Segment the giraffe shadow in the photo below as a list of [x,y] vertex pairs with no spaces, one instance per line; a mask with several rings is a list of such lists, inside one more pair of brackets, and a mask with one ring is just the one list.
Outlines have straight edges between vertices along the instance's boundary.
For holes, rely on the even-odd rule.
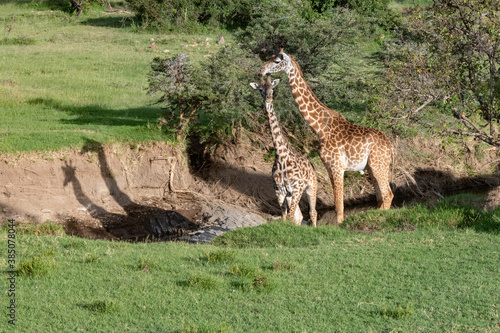
[[93,152],[97,154],[101,176],[112,198],[123,209],[123,213],[116,213],[108,211],[102,206],[93,201],[85,192],[84,187],[77,175],[77,167],[73,165],[71,160],[66,162],[62,167],[65,178],[63,183],[65,187],[71,185],[75,196],[82,207],[97,223],[92,224],[75,217],[66,218],[63,226],[67,234],[87,238],[93,238],[115,240],[140,241],[154,238],[149,224],[152,218],[156,219],[163,216],[176,216],[176,220],[182,221],[179,229],[173,227],[170,234],[163,235],[162,240],[174,239],[181,234],[197,229],[197,225],[188,218],[177,212],[157,207],[140,204],[133,201],[119,186],[112,172],[101,142],[85,138],[86,142],[83,148],[83,152]]

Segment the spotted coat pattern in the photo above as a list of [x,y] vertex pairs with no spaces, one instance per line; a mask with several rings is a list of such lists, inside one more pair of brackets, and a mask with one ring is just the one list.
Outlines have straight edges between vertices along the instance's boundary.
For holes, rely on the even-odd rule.
[[392,203],[393,195],[389,183],[389,169],[393,152],[392,145],[384,133],[376,129],[356,125],[349,122],[340,114],[324,105],[311,90],[304,78],[298,64],[292,56],[285,54],[282,49],[279,54],[272,57],[261,69],[258,75],[262,76],[282,71],[286,73],[288,78],[293,97],[303,117],[318,136],[320,141],[320,147],[319,154],[328,172],[333,188],[336,212],[336,223],[342,223],[344,219],[343,190],[344,171],[358,171],[362,173],[366,170],[369,174],[375,189],[379,209],[389,209]]
[[258,89],[263,97],[270,127],[271,134],[275,151],[275,159],[272,170],[272,174],[275,186],[275,190],[282,213],[282,220],[288,219],[292,220],[298,225],[302,223],[303,216],[300,210],[299,203],[304,190],[309,198],[310,216],[313,226],[316,227],[317,217],[316,207],[317,176],[313,166],[309,160],[302,155],[295,151],[286,138],[282,133],[273,105],[273,90],[279,82],[278,78],[272,82],[269,75],[266,81],[261,77],[260,85],[255,83],[250,84],[254,89]]

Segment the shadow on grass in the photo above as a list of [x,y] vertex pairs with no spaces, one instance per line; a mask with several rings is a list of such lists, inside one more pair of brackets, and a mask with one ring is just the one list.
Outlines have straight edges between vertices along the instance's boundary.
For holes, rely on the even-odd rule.
[[81,107],[69,106],[63,104],[53,99],[47,98],[36,98],[28,101],[28,104],[38,106],[50,108],[60,111],[65,112],[74,117],[73,119],[65,119],[60,121],[65,124],[86,125],[124,126],[138,126],[145,125],[149,123],[156,123],[158,118],[163,112],[160,107],[151,107],[124,109],[106,109],[96,105],[89,105]]
[[115,14],[111,12],[106,17],[92,18],[87,19],[81,22],[83,25],[99,27],[122,28],[126,28],[130,27],[134,25],[140,25],[136,21],[132,13],[129,13],[124,15],[119,12]]

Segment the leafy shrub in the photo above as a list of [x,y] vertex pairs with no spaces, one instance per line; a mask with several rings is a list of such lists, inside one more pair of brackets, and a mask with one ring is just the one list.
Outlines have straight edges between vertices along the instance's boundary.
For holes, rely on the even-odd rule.
[[[262,62],[282,47],[296,58],[309,85],[323,103],[341,112],[348,110],[358,113],[365,111],[374,95],[374,90],[377,85],[372,76],[360,69],[361,51],[358,44],[374,36],[371,30],[373,23],[358,11],[340,6],[334,6],[336,2],[325,1],[324,5],[304,0],[241,2],[239,7],[246,9],[244,19],[228,7],[222,16],[238,18],[243,24],[241,29],[235,33],[240,46],[225,47],[208,59],[204,60],[197,66],[187,57],[181,54],[172,58],[157,58],[153,60],[149,77],[149,93],[162,93],[158,102],[165,105],[165,113],[161,122],[165,129],[181,140],[189,134],[203,142],[219,143],[237,137],[241,127],[252,130],[261,129],[265,116],[260,95],[248,87],[248,82],[257,80],[257,74]],[[317,139],[303,120],[290,93],[289,88],[285,82],[276,88],[274,96],[275,111],[285,132],[302,145],[314,144]],[[179,1],[151,1],[152,11],[142,8],[149,17],[142,20],[162,21],[161,13],[167,11],[178,18],[181,13],[198,11],[197,22],[207,22],[202,14],[204,2],[195,2],[199,8],[193,9],[192,4]],[[210,10],[220,10],[218,2],[214,2]],[[173,16],[166,20],[172,24]],[[167,10],[160,6],[170,6]]]
[[[32,7],[36,9],[47,8],[54,10],[58,10],[69,13],[75,13],[79,15],[77,9],[70,0],[39,0],[37,1],[26,1],[28,6]],[[78,0],[74,3],[78,4],[83,13],[87,12],[91,6],[106,6],[107,4],[106,0]]]
[[388,27],[392,26],[392,23],[395,18],[396,14],[390,10],[389,5],[393,0],[312,0],[311,3],[313,9],[318,12],[322,12],[331,7],[346,7],[351,8],[357,12],[381,25]]
[[[317,18],[327,11],[332,8],[349,8],[382,25],[389,27],[395,16],[388,6],[391,0],[288,0],[279,2],[268,0],[263,1],[239,0],[230,1],[218,0],[127,0],[135,12],[138,20],[142,23],[143,27],[152,27],[170,30],[197,31],[212,27],[220,27],[232,29],[239,28],[244,28],[260,15],[270,18],[281,16],[283,20],[287,20],[288,13],[296,14],[305,19]],[[271,11],[265,11],[270,8],[274,9]]]
[[[257,55],[265,62],[283,46],[285,52],[294,56],[300,66],[304,76],[310,87],[320,100],[328,106],[341,112],[347,110],[359,112],[365,111],[372,96],[375,85],[372,76],[361,67],[366,62],[358,45],[374,36],[370,28],[370,23],[354,10],[342,7],[327,7],[321,14],[307,15],[303,12],[311,11],[303,1],[288,2],[261,2],[254,7],[253,19],[246,29],[236,33],[237,38],[246,50]],[[308,126],[303,120],[286,84],[277,86],[274,102],[278,117],[283,126],[302,138],[311,138],[311,133]]]
[[[441,0],[434,1],[434,5],[425,8],[417,7],[407,12],[405,23],[400,25],[395,32],[397,38],[387,44],[384,56],[387,67],[387,86],[394,87],[386,92],[387,99],[393,102],[393,113],[397,113],[397,119],[407,119],[419,117],[432,106],[442,114],[453,115],[461,120],[451,124],[452,130],[445,124],[438,129],[461,135],[470,135],[496,147],[500,147],[496,128],[500,115],[500,100],[498,92],[498,81],[500,60],[498,56],[499,43],[497,37],[500,33],[498,22],[499,2],[495,0],[475,0],[460,2]],[[475,117],[481,116],[482,120]]]
[[189,128],[189,133],[198,133],[202,141],[221,142],[234,136],[233,129],[246,124],[248,128],[253,118],[244,116],[254,110],[261,102],[248,85],[252,77],[256,77],[260,63],[256,59],[249,56],[237,47],[226,46],[217,53],[196,67],[190,61],[183,53],[171,58],[154,58],[151,67],[152,69],[148,76],[150,94],[162,93],[157,103],[163,104],[165,112],[161,122],[167,130],[174,129],[176,139],[185,139]]

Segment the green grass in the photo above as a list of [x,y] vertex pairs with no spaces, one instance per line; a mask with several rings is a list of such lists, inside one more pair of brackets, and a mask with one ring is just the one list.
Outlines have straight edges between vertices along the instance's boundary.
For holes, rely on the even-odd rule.
[[433,4],[433,0],[395,0],[390,4],[390,8],[391,8],[395,10],[401,10],[414,7],[417,6],[429,6]]
[[472,229],[479,232],[486,232],[496,234],[500,234],[500,217],[498,210],[490,212],[485,212],[478,208],[484,197],[470,194],[462,194],[440,200],[433,204],[420,204],[395,210],[391,210],[384,212],[373,210],[362,213],[356,214],[348,218],[343,226],[346,230],[363,231],[383,230],[400,231],[411,231],[419,229],[430,229],[451,230]]
[[33,256],[22,261],[19,265],[17,272],[20,276],[26,276],[30,277],[41,276],[48,274],[54,265],[48,258],[44,257],[37,256]]
[[[51,222],[40,225],[31,223],[16,227],[16,327],[10,327],[5,316],[0,321],[0,331],[39,332],[359,332],[423,331],[442,332],[498,331],[500,326],[498,286],[500,273],[500,210],[483,212],[470,196],[455,196],[430,205],[419,205],[386,212],[371,211],[354,215],[341,226],[298,227],[290,223],[272,223],[253,228],[239,229],[218,238],[210,245],[192,245],[181,243],[129,243],[82,239],[66,236],[60,226]],[[198,60],[215,49],[216,35],[168,35],[136,31],[130,14],[109,16],[96,9],[78,19],[25,1],[23,5],[0,4],[0,101],[0,152],[55,150],[69,146],[82,147],[90,142],[109,143],[119,141],[134,143],[166,138],[155,123],[162,111],[146,93],[146,75],[152,58],[159,55],[150,49],[150,38],[154,38],[160,50],[169,49],[172,55],[182,50]],[[4,277],[8,277],[7,230],[0,227],[0,267]],[[207,36],[213,39],[210,46],[202,44]],[[8,300],[5,296],[1,305],[6,307]]]
[[[105,14],[104,9],[93,5],[88,12],[78,18],[35,1],[21,1],[16,4],[12,3],[0,4],[0,67],[0,98],[2,105],[0,112],[0,152],[39,151],[53,151],[68,147],[82,147],[90,140],[102,143],[129,142],[133,145],[140,142],[171,140],[161,129],[157,120],[163,112],[159,105],[154,104],[158,97],[146,95],[147,77],[153,57],[185,52],[196,63],[215,52],[218,47],[215,42],[223,34],[227,44],[235,41],[232,35],[225,31],[214,31],[195,35],[179,33],[171,34],[144,31],[137,28],[132,14]],[[380,45],[372,41],[361,47],[360,58],[355,57],[358,80],[374,75],[381,68],[369,59],[380,49]],[[350,106],[344,110],[341,105],[336,106],[351,120],[364,125],[383,126],[372,122],[363,123],[366,106],[362,100],[358,108]],[[426,1],[395,1],[397,6],[407,6]],[[110,1],[115,9],[124,5],[122,1]],[[151,48],[151,37],[159,48],[155,53]]]
[[[472,196],[456,196],[438,202],[428,207],[416,206],[375,214],[364,213],[371,219],[368,225],[360,225],[354,217],[347,219],[344,226],[297,227],[287,223],[275,223],[233,231],[217,239],[211,245],[191,245],[183,243],[128,243],[81,239],[53,233],[41,233],[35,227],[16,234],[17,267],[19,271],[16,281],[17,332],[64,332],[68,331],[113,332],[360,332],[420,331],[437,332],[494,332],[500,325],[498,286],[500,271],[500,208],[490,212],[479,210]],[[22,267],[41,267],[49,267],[44,274],[28,274],[20,272]],[[474,216],[474,219],[450,223],[447,216]],[[0,247],[7,248],[7,230],[0,229]],[[397,215],[408,223],[415,218],[412,227],[392,222]],[[8,276],[5,254],[0,260],[4,277]],[[7,320],[0,322],[0,331],[8,331]],[[496,222],[484,228],[486,217]]]
[[102,301],[95,301],[84,303],[81,304],[81,307],[87,310],[92,312],[103,313],[110,313],[119,312],[119,308],[117,304],[113,301],[109,300],[106,300]]
[[[2,4],[0,8],[0,28],[2,32],[0,39],[0,98],[2,105],[0,112],[0,152],[37,151],[51,151],[66,147],[82,147],[88,139],[103,143],[122,142],[134,143],[165,140],[165,135],[158,126],[157,119],[163,112],[159,105],[154,104],[158,97],[146,95],[147,75],[153,57],[167,55],[163,50],[169,50],[169,56],[181,51],[198,61],[217,49],[215,41],[221,34],[211,33],[200,35],[171,35],[138,31],[132,24],[133,14],[105,15],[102,8],[93,9],[88,13],[77,18],[56,10],[52,11],[42,6]],[[159,52],[151,50],[151,38],[155,39]],[[208,47],[204,41],[207,37],[212,38]]]

